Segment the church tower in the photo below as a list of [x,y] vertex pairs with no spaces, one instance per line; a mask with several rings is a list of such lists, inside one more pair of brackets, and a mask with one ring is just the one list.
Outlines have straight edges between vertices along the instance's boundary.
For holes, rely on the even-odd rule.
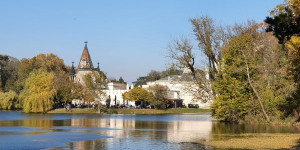
[[90,71],[94,69],[91,57],[88,50],[87,45],[88,42],[85,42],[85,46],[82,54],[81,57],[78,67],[79,71]]
[[74,62],[72,62],[72,68],[71,68],[69,76],[70,76],[70,80],[73,80],[74,82],[78,82],[84,85],[84,77],[88,74],[92,73],[96,71],[96,72],[100,72],[99,62],[97,68],[94,68],[90,54],[88,50],[87,45],[88,42],[84,42],[85,44],[80,60],[78,66],[79,67],[75,69]]

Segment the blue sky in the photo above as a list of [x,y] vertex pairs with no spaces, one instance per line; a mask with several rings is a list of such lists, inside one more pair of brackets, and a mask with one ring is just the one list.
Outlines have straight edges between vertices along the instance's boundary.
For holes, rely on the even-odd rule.
[[168,61],[166,57],[168,44],[175,38],[179,36],[192,36],[192,27],[188,19],[202,15],[207,15],[215,19],[218,24],[228,25],[236,23],[241,23],[251,19],[261,22],[277,4],[282,3],[282,0],[147,0],[108,0],[104,1],[96,0],[90,1],[74,0],[0,0],[0,54],[7,54],[15,57],[19,59],[32,57],[40,53],[53,53],[64,59],[66,65],[71,65],[73,60],[77,66],[84,46],[84,41],[89,41],[88,46],[94,65],[100,61],[100,68],[110,77],[119,78],[121,75],[126,81],[131,82],[140,76],[146,75],[151,69],[160,71],[166,69]]

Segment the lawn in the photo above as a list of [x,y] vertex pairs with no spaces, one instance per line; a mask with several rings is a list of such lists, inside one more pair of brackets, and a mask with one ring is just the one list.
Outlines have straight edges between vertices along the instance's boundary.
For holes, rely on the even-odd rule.
[[58,108],[60,109],[55,109],[48,112],[49,113],[97,113],[97,110],[93,109],[86,109],[88,108],[84,109],[72,109],[72,111],[66,111],[66,109],[62,108]]
[[218,139],[216,140],[208,141],[203,143],[203,144],[212,146],[216,148],[225,149],[286,149],[295,148],[293,149],[299,148],[300,136],[299,132],[294,134],[288,133],[247,133],[245,134],[222,134],[214,135],[218,137]]

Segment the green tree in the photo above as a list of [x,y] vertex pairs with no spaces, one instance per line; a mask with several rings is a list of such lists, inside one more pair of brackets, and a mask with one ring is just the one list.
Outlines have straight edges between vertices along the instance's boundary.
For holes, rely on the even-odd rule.
[[273,118],[278,118],[282,117],[281,107],[285,105],[287,98],[296,90],[288,71],[288,64],[285,60],[285,56],[281,56],[281,47],[273,36],[262,31],[260,24],[255,24],[241,34],[231,39],[227,46],[222,49],[223,57],[221,63],[221,70],[218,74],[218,78],[214,83],[217,96],[215,101],[212,106],[213,115],[217,118],[229,121],[237,121],[245,119],[247,115],[252,116],[257,119],[262,117],[269,122]]
[[246,49],[250,49],[251,45],[254,39],[250,35],[238,37],[233,38],[229,43],[229,44],[223,51],[223,56],[221,72],[220,70],[217,75],[217,79],[214,83],[215,90],[218,96],[216,98],[211,107],[212,113],[213,116],[218,119],[228,121],[236,121],[243,120],[250,110],[250,100],[254,98],[252,98],[253,93],[250,87],[247,82],[247,76],[245,72],[245,64],[242,55],[241,51]]
[[294,77],[294,81],[297,87],[297,90],[294,92],[292,97],[288,99],[286,106],[286,107],[283,108],[287,115],[293,114],[294,116],[294,117],[298,118],[298,122],[300,119],[300,62],[300,37],[298,36],[292,36],[290,40],[285,45],[288,51],[289,61],[290,65],[290,70],[292,73]]
[[120,83],[126,83],[122,77],[120,77],[118,81]]
[[173,75],[180,75],[184,72],[178,68],[173,64],[171,64],[171,66],[167,69],[161,72],[161,78],[162,78]]
[[278,39],[280,44],[282,44],[289,40],[294,35],[299,35],[300,33],[300,10],[299,6],[300,4],[299,0],[287,0],[285,5],[283,4],[278,5],[271,13],[272,16],[267,17],[264,21],[268,24],[268,28],[265,30],[268,32],[273,32],[273,33]]
[[137,86],[135,87],[145,85],[147,82],[147,77],[145,76],[141,76],[143,77],[140,77],[136,80],[138,81],[133,82],[134,86]]
[[57,92],[56,88],[55,90],[55,86],[54,79],[55,77],[53,73],[50,73],[42,69],[38,69],[40,70],[33,70],[29,75],[25,82],[25,85],[23,90],[22,91],[21,96],[24,102],[23,103],[24,112],[28,113],[31,112],[40,112],[44,113],[52,109],[54,103],[54,99]]
[[286,103],[282,110],[287,116],[293,114],[294,117],[300,119],[300,100],[299,102],[300,96],[300,78],[299,74],[300,74],[299,70],[300,70],[299,64],[300,56],[299,40],[300,34],[300,0],[285,0],[286,3],[278,5],[271,13],[271,16],[266,18],[265,22],[268,23],[268,27],[266,31],[271,32],[276,36],[282,46],[282,55],[287,59],[288,67],[288,71],[293,74],[294,78],[294,83],[297,89],[295,91],[291,90],[293,93],[291,97],[287,99]]
[[0,78],[1,87],[0,87],[3,91],[7,91],[6,92],[11,90],[16,91],[15,86],[15,81],[16,81],[18,76],[17,75],[17,70],[19,63],[19,61],[15,58],[5,55],[0,55],[0,74],[1,80]]
[[147,78],[147,82],[150,81],[155,81],[160,79],[161,77],[161,72],[153,70],[152,70],[148,73]]

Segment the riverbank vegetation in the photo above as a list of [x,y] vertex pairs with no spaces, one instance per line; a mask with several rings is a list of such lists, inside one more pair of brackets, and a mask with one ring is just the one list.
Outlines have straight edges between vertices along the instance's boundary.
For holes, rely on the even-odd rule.
[[[299,12],[300,1],[296,0],[287,0],[285,4],[278,5],[271,13],[271,16],[266,18],[265,22],[259,23],[252,21],[242,24],[238,24],[231,26],[226,26],[216,25],[214,20],[207,16],[202,16],[190,19],[193,28],[194,38],[185,37],[180,39],[176,39],[169,47],[169,56],[178,67],[190,69],[195,81],[201,90],[209,94],[209,98],[214,101],[211,106],[212,116],[217,119],[224,121],[237,122],[244,121],[271,122],[281,120],[287,120],[291,123],[299,121],[300,111],[300,80],[299,76],[300,48],[299,46],[300,42],[300,10]],[[208,66],[206,70],[209,79],[203,75],[201,69],[197,68],[197,58],[200,54],[206,56]],[[198,49],[193,48],[193,42],[198,43]]]

